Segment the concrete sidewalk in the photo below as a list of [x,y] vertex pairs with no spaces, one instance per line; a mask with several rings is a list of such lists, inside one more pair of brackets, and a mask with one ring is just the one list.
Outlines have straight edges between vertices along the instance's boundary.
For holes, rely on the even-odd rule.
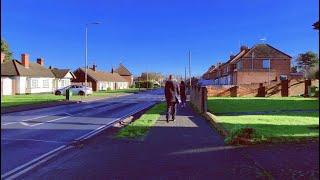
[[241,146],[226,146],[221,138],[210,126],[204,119],[196,114],[189,107],[179,110],[175,121],[166,122],[164,115],[160,118],[143,141],[133,140],[122,140],[114,139],[112,134],[103,134],[95,138],[81,149],[74,150],[66,154],[25,176],[26,179],[273,179],[297,179],[301,178],[306,179],[318,179],[319,175],[319,154],[318,156],[319,147],[318,143],[276,145],[263,145],[247,147]]

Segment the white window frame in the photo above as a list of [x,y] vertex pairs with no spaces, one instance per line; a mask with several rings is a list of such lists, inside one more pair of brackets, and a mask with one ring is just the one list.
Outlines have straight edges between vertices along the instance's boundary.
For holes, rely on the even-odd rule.
[[31,79],[31,89],[34,89],[39,87],[39,84],[37,79]]
[[44,79],[43,82],[43,88],[49,88],[49,80],[48,79]]
[[239,60],[236,64],[236,69],[241,70],[242,68],[242,62],[240,61]]
[[263,59],[262,64],[262,68],[265,69],[269,69],[270,67],[270,59]]

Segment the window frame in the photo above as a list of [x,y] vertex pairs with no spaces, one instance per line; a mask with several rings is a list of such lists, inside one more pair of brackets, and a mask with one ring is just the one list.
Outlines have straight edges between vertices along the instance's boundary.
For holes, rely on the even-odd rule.
[[[265,69],[270,69],[271,67],[271,63],[270,59],[266,59],[268,58],[262,60],[262,68]],[[266,63],[265,65],[266,60],[268,62],[267,67],[265,67]]]
[[49,88],[50,87],[49,82],[49,80],[48,79],[44,79],[43,82],[43,88]]

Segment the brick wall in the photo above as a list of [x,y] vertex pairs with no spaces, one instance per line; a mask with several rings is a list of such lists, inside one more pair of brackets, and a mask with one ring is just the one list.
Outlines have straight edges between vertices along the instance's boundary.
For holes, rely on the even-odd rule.
[[[258,96],[258,94],[259,84],[242,84],[244,85],[232,86],[234,85],[211,86],[207,86],[208,96],[215,96],[220,97],[218,96],[227,97],[233,96],[242,97],[253,97]],[[302,94],[304,94],[305,89],[304,80],[299,80],[293,79],[288,81],[288,92],[289,96],[298,96]],[[268,97],[274,97],[281,96],[281,92],[282,88],[281,86],[281,82],[272,82],[269,84],[270,83],[265,83],[261,84],[265,87],[265,96]],[[318,86],[319,88],[319,80],[312,80],[311,83],[314,86]],[[236,87],[236,95],[232,93],[234,93],[234,87]]]
[[270,81],[275,80],[277,76],[277,73],[274,71],[270,71],[270,73],[267,71],[239,71],[234,73],[233,82],[237,85],[249,84],[256,83],[261,83],[268,82],[268,77]]
[[190,96],[190,101],[193,106],[201,113],[203,113],[207,112],[207,92],[208,92],[206,87],[193,86],[191,87]]

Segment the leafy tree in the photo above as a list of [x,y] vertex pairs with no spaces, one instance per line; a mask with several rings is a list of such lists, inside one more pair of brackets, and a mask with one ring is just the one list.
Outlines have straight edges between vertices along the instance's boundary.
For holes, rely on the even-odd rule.
[[297,70],[297,66],[292,66],[291,69],[292,74],[293,73],[297,73],[298,71]]
[[310,78],[312,75],[314,70],[318,64],[319,63],[319,59],[318,54],[314,53],[315,52],[308,51],[308,52],[300,54],[299,55],[296,60],[297,62],[297,67],[302,70],[305,74],[306,79],[307,78]]
[[6,56],[5,57],[4,61],[8,61],[12,59],[12,52],[10,50],[8,44],[4,41],[6,40],[1,39],[1,52],[5,53]]

